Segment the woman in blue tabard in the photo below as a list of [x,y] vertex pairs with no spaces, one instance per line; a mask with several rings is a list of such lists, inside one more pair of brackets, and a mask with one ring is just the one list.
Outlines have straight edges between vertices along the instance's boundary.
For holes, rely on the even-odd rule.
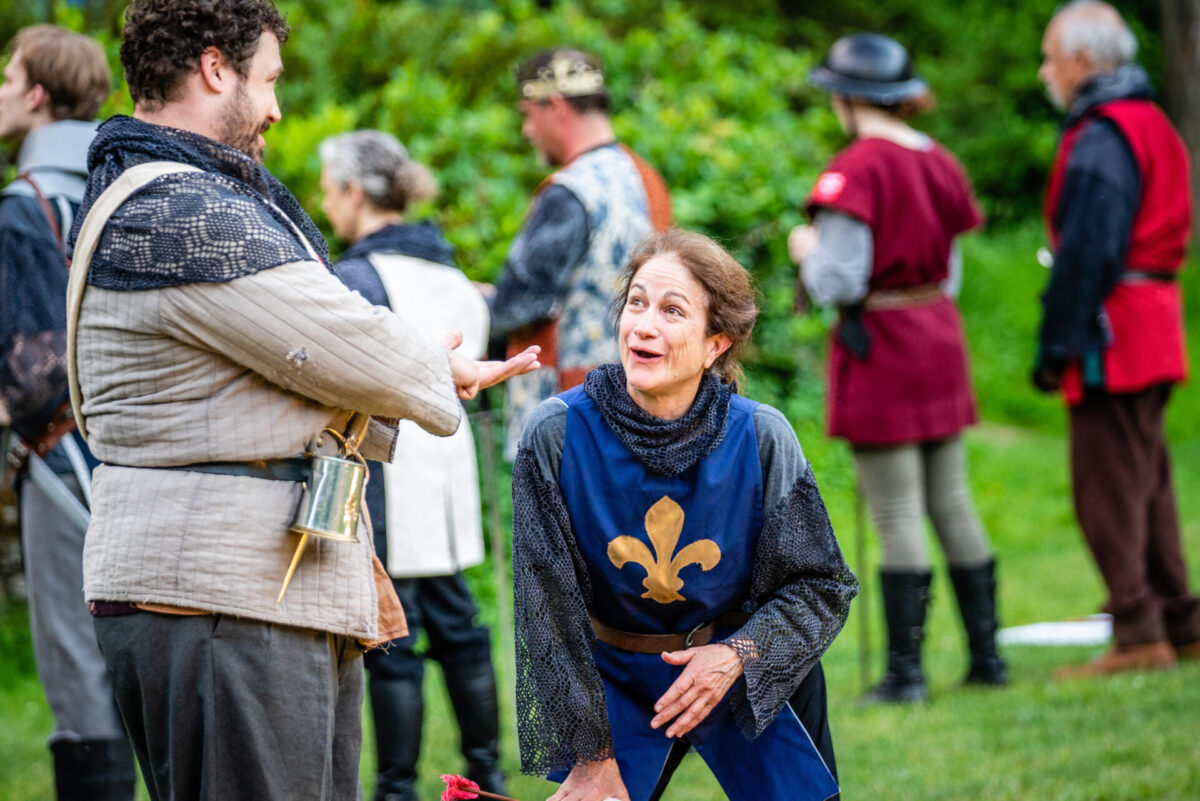
[[519,730],[523,770],[563,782],[550,801],[644,800],[658,798],[687,747],[695,747],[731,799],[791,798],[821,801],[837,793],[819,660],[842,626],[858,584],[841,555],[811,471],[789,424],[777,410],[733,394],[738,354],[747,343],[757,314],[750,276],[721,246],[698,234],[670,230],[643,243],[625,269],[617,301],[620,362],[591,370],[583,385],[542,403],[526,425],[514,470],[514,571]]

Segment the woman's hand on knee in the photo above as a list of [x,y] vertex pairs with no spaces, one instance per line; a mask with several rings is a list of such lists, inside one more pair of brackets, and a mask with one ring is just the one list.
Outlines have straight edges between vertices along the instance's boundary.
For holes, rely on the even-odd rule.
[[584,763],[574,767],[566,779],[548,801],[604,801],[611,798],[620,801],[630,801],[629,795],[621,777],[616,759],[606,759],[598,761]]
[[743,673],[743,666],[736,652],[728,645],[716,644],[661,654],[667,664],[685,666],[682,673],[655,704],[656,715],[651,722],[652,728],[658,728],[673,720],[665,735],[671,738],[685,735],[706,718],[712,709],[724,696],[730,687]]

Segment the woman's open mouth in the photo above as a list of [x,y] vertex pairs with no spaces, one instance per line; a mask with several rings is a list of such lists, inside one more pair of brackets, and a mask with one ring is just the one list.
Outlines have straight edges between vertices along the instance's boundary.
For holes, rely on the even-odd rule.
[[642,349],[635,348],[631,348],[630,351],[636,358],[642,361],[652,361],[661,358],[662,354]]

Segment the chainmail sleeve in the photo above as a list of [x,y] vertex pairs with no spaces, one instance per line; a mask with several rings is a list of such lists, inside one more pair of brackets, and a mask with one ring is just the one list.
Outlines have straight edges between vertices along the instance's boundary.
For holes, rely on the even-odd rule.
[[777,504],[764,510],[764,523],[752,572],[751,601],[757,608],[746,625],[724,642],[736,650],[744,668],[745,682],[729,695],[737,723],[747,737],[754,738],[776,717],[845,624],[852,598],[858,593],[858,580],[843,559],[810,465],[806,465],[792,433],[792,445],[773,457],[792,461],[785,472],[799,474]]
[[513,468],[513,562],[517,687],[516,703],[522,772],[542,775],[569,770],[578,764],[612,758],[614,753],[603,686],[592,656],[593,633],[586,604],[591,592],[587,570],[576,546],[562,493],[555,479],[546,474],[533,448],[525,446],[531,434],[528,425]]

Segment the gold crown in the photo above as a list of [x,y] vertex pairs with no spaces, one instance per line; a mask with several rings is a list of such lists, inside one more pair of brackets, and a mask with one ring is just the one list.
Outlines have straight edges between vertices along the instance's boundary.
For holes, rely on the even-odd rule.
[[534,77],[522,82],[520,87],[522,99],[535,102],[545,100],[555,94],[568,98],[600,94],[604,89],[604,78],[601,70],[582,59],[572,59],[556,53],[547,65],[539,69]]

